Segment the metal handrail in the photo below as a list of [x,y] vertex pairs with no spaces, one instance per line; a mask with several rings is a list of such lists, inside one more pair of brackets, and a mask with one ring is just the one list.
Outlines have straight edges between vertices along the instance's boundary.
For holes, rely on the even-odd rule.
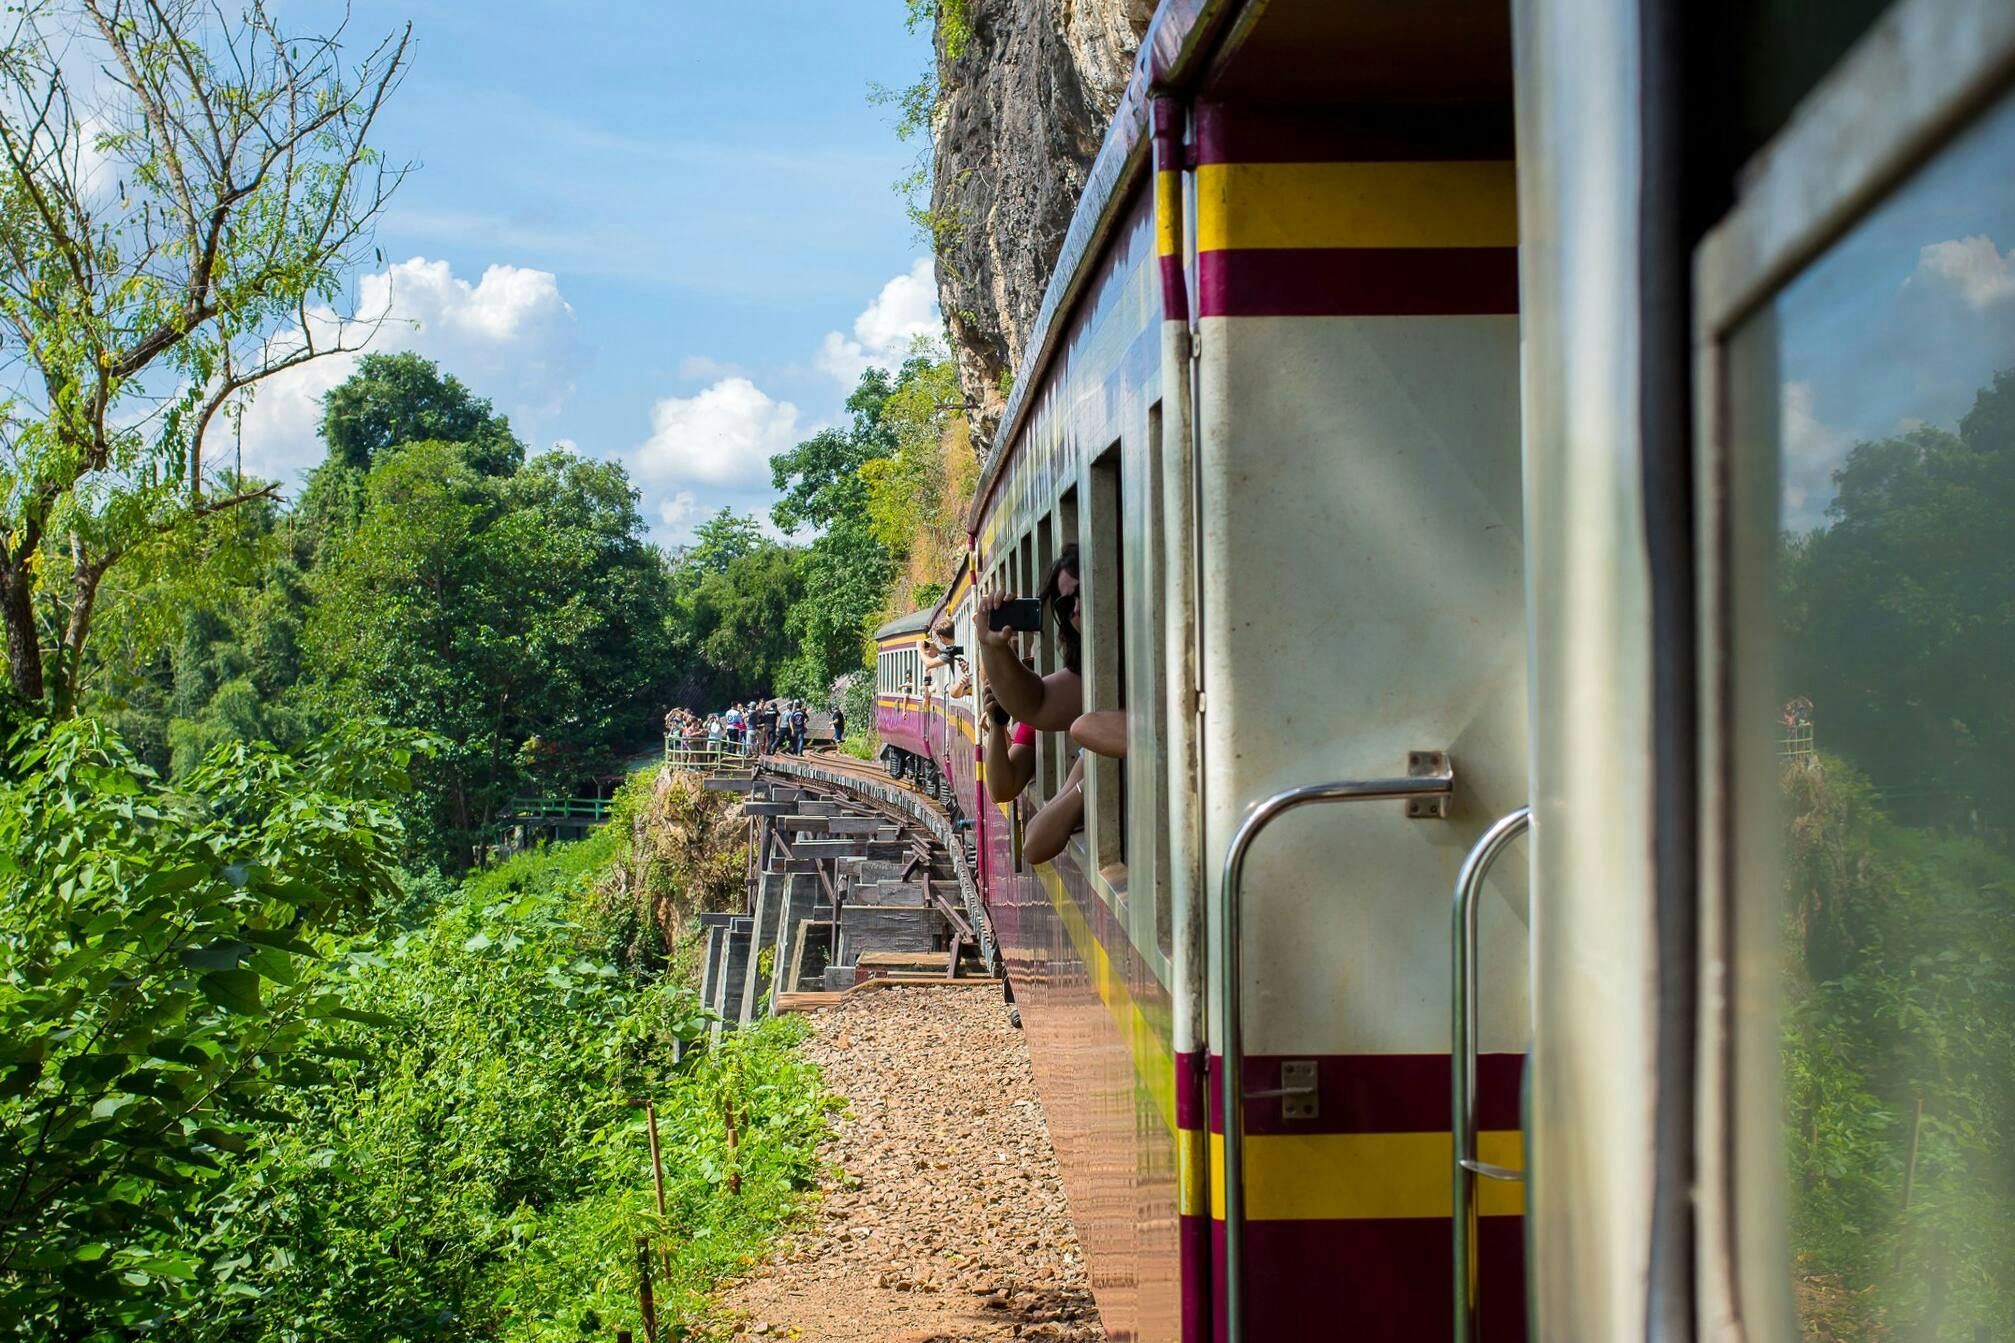
[[[1452,794],[1455,774],[1444,753],[1415,752],[1410,767],[1421,771],[1405,777],[1347,781],[1303,786],[1270,796],[1251,808],[1234,835],[1224,861],[1221,885],[1221,925],[1225,953],[1220,957],[1219,995],[1225,1019],[1220,1055],[1223,1132],[1226,1343],[1244,1343],[1244,1162],[1241,925],[1244,865],[1251,846],[1263,830],[1285,813],[1309,804],[1382,800],[1445,798]],[[1409,809],[1410,816],[1444,815],[1439,809]]]
[[1523,1173],[1480,1161],[1477,1152],[1478,1132],[1476,1082],[1478,1043],[1477,1001],[1478,997],[1477,908],[1486,875],[1506,848],[1530,826],[1531,808],[1523,805],[1496,821],[1478,840],[1465,859],[1456,882],[1453,907],[1451,1017],[1454,1287],[1455,1307],[1454,1343],[1468,1343],[1475,1333],[1476,1301],[1473,1285],[1471,1228],[1477,1177],[1513,1182],[1523,1182]]

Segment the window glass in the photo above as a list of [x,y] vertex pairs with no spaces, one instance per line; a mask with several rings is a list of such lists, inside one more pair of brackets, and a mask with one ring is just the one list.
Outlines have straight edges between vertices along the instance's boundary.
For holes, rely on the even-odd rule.
[[1744,1265],[1775,1264],[1803,1339],[1963,1340],[2015,1338],[2015,172],[2015,102],[2005,102],[1915,175],[1745,323],[1726,347],[1732,449],[1724,553],[1730,574],[1729,829],[1735,840],[1728,920],[1735,942],[1736,1050],[1731,1121],[1740,1137],[1731,1190]]
[[[1090,547],[1083,559],[1080,619],[1085,622],[1092,662],[1087,671],[1086,709],[1125,712],[1124,592],[1121,444],[1115,442],[1092,464],[1090,480]],[[1127,794],[1125,762],[1087,752],[1087,773],[1096,782],[1092,788],[1095,860],[1101,866],[1126,863]]]

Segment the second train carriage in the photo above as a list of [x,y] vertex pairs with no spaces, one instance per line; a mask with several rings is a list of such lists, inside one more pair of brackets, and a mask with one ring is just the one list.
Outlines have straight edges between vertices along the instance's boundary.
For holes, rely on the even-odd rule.
[[[2015,622],[1988,595],[2014,581],[2015,495],[1987,465],[2015,449],[2015,325],[1994,325],[2015,228],[2008,182],[2015,12],[1984,0],[1733,10],[1696,6],[1170,0],[1158,14],[1074,221],[973,508],[971,554],[945,601],[879,632],[877,717],[887,742],[976,822],[985,895],[1024,1020],[1102,1316],[1115,1340],[1985,1338],[2015,1335],[2015,1099],[1984,1079],[2015,1075],[2011,918],[1938,874],[1934,854],[1993,885],[2010,863],[2015,753],[1978,754],[2009,673],[1961,638],[1930,664],[1972,667],[1957,680],[1856,668],[1851,628],[1883,630],[1902,665],[1929,629],[1903,615],[1930,590],[1992,649]],[[1063,545],[1081,548],[1085,707],[1126,710],[1129,754],[1089,767],[1085,827],[1054,864],[1018,865],[1016,829],[1063,784],[1071,752],[1061,733],[1039,735],[1035,781],[1016,805],[987,803],[975,765],[978,694],[923,675],[917,639],[949,614],[970,657],[975,589],[1033,593]],[[1897,886],[1897,911],[1862,910],[1795,837],[1839,812],[1784,812],[1866,774],[1866,866]],[[1937,1006],[1835,1039],[1798,1013],[1851,1001],[1840,958],[1870,976],[1887,938],[1910,951],[1897,993],[1941,965]],[[1889,545],[1855,570],[1868,599],[1828,645],[1783,586],[1825,555]],[[1483,852],[1502,858],[1476,886],[1478,997],[1463,1003],[1449,897]],[[1893,497],[1968,547],[1944,560],[1901,552],[1866,520]],[[1466,1010],[1482,1037],[1470,1105],[1456,1104],[1451,1039]],[[1862,411],[1860,447],[1813,416],[1817,388]],[[1867,707],[1891,688],[1916,740]],[[1458,1145],[1492,1178],[1457,1174]]]

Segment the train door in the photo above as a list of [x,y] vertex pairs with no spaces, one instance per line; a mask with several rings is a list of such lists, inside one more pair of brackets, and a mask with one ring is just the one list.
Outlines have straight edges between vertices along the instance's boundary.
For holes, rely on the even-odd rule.
[[1210,1213],[1221,1254],[1214,1306],[1231,1343],[1298,1338],[1427,1340],[1451,1329],[1458,1234],[1488,1340],[1522,1337],[1520,1082],[1529,1033],[1525,867],[1520,853],[1488,875],[1478,907],[1479,990],[1478,1153],[1494,1174],[1459,1231],[1452,1212],[1451,897],[1472,846],[1528,800],[1526,650],[1520,462],[1518,263],[1508,15],[1492,4],[1437,3],[1410,10],[1404,23],[1368,22],[1363,6],[1304,3],[1267,6],[1243,29],[1195,103],[1192,239],[1197,363],[1195,480],[1203,878],[1210,891]]

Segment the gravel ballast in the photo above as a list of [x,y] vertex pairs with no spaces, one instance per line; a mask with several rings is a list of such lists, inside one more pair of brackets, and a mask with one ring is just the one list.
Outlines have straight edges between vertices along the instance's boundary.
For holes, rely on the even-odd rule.
[[1011,1338],[1061,1343],[1104,1343],[1022,1033],[1012,1027],[997,987],[982,988],[900,988],[860,995],[810,1017],[814,1032],[802,1046],[846,1104],[821,1152],[829,1167],[821,1202],[810,1224],[722,1299],[736,1340],[801,1339],[816,1343],[970,1343]]

